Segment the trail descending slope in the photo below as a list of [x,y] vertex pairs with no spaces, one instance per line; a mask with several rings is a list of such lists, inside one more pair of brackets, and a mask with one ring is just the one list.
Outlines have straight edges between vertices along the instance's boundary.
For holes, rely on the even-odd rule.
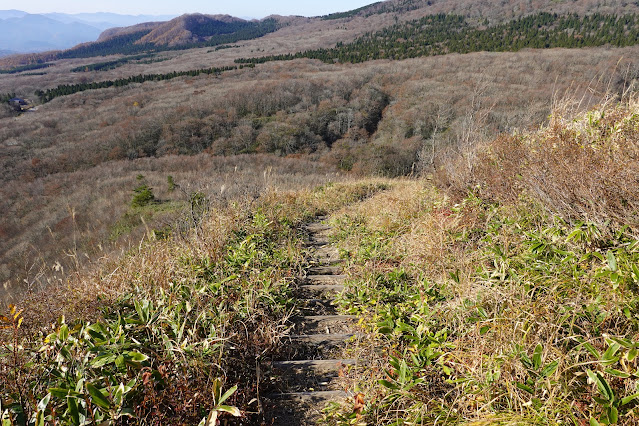
[[343,359],[339,356],[340,350],[346,342],[356,337],[352,324],[355,317],[348,315],[337,315],[333,302],[335,294],[344,290],[343,283],[346,277],[343,272],[337,248],[331,246],[326,234],[331,228],[321,222],[326,217],[317,217],[318,221],[304,227],[308,235],[307,245],[310,249],[309,266],[306,270],[304,276],[299,278],[296,292],[300,308],[292,320],[291,334],[282,359],[273,362],[273,368],[279,372],[281,393],[271,395],[272,409],[268,415],[275,425],[299,425],[314,424],[321,410],[328,401],[342,401],[348,396],[347,392],[339,388],[335,381],[341,370],[358,363],[356,359]]

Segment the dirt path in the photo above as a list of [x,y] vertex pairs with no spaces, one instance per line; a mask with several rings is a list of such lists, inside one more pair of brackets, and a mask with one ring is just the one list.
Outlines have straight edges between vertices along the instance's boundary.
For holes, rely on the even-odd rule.
[[314,425],[327,402],[344,400],[349,395],[335,383],[340,371],[358,362],[353,359],[342,359],[340,356],[345,343],[354,336],[354,316],[337,315],[333,302],[336,293],[342,291],[345,278],[337,249],[331,245],[327,235],[331,228],[321,222],[327,218],[318,217],[316,222],[306,225],[308,236],[307,245],[311,251],[309,265],[304,276],[299,278],[296,292],[299,302],[300,309],[292,320],[293,328],[286,343],[283,357],[273,362],[273,368],[281,382],[281,393],[270,396],[271,408],[267,414],[269,424],[284,426],[301,425]]

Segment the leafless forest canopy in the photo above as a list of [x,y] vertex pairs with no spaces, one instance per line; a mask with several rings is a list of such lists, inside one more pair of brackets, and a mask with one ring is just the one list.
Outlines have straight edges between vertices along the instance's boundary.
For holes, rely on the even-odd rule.
[[[83,45],[72,51],[0,58],[0,416],[13,424],[209,424],[221,413],[223,424],[275,424],[269,416],[300,409],[306,417],[322,410],[321,424],[638,424],[639,278],[639,3],[591,0],[392,0],[325,17],[270,17],[265,25],[222,17],[249,37],[256,28],[269,34],[222,44],[189,30],[194,25],[206,35],[224,26],[200,15],[154,25],[166,46],[154,50],[151,42],[114,54],[80,58],[78,52],[107,51],[118,31],[107,32],[99,45]],[[350,393],[344,404],[282,406],[282,395],[320,396],[330,389]],[[131,28],[120,31],[121,41],[150,29]],[[322,340],[318,348],[301,342]]]
[[[635,71],[632,61],[639,48],[606,48],[529,50],[512,53],[478,53],[394,61],[376,61],[353,65],[329,65],[313,60],[268,63],[249,69],[95,90],[60,97],[19,116],[5,105],[0,108],[0,282],[8,288],[20,284],[36,289],[94,258],[138,242],[151,229],[162,229],[184,219],[192,194],[201,194],[213,203],[226,203],[238,197],[253,197],[268,190],[281,190],[347,178],[351,174],[398,176],[429,170],[445,159],[445,152],[497,135],[540,125],[547,118],[553,99],[567,95],[580,98],[584,107],[599,99],[600,92],[623,90],[623,76]],[[232,64],[234,58],[296,51],[301,48],[325,47],[354,37],[371,28],[393,23],[396,19],[413,19],[428,13],[451,12],[497,20],[499,11],[516,16],[534,11],[536,2],[504,2],[492,9],[485,3],[437,2],[389,2],[403,13],[370,14],[335,20],[279,17],[284,27],[260,39],[240,42],[238,46],[217,50],[204,48],[160,53],[161,62],[136,61],[105,71],[71,72],[72,68],[120,57],[64,59],[45,69],[0,75],[0,92],[32,98],[34,92],[59,85],[108,80],[146,73],[164,73]],[[142,182],[152,188],[157,202],[143,211],[131,210],[132,191]],[[570,12],[607,11],[606,6],[578,2],[570,5]],[[613,6],[616,12],[634,12],[634,2]],[[569,5],[558,1],[549,10],[563,12]],[[169,191],[169,175],[179,187]]]

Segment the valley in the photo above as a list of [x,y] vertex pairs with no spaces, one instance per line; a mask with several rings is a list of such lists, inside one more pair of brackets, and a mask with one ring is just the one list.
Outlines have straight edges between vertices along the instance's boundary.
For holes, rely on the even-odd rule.
[[[278,417],[278,405],[267,397],[285,391],[276,364],[304,355],[286,353],[296,318],[304,309],[297,295],[314,264],[305,240],[309,223],[331,230],[322,235],[341,257],[340,287],[330,309],[336,316],[357,316],[356,338],[330,355],[330,359],[359,359],[355,366],[336,369],[329,385],[349,397],[314,407],[307,424],[635,424],[637,303],[636,89],[639,76],[639,9],[630,2],[503,2],[496,5],[462,0],[393,0],[319,17],[275,16],[249,21],[224,15],[192,15],[103,32],[99,40],[66,50],[0,57],[0,297],[14,307],[0,312],[0,414],[17,424],[101,424],[213,424],[218,415],[237,424],[263,424]],[[34,103],[34,109],[18,113],[6,101],[18,97]],[[200,400],[214,388],[212,401]]]
[[[582,50],[559,49],[510,53],[481,53],[351,65],[329,65],[303,59],[281,65],[273,62],[250,69],[225,71],[218,75],[185,76],[165,81],[150,81],[119,87],[91,90],[61,97],[39,106],[36,112],[16,117],[8,111],[2,129],[2,201],[8,219],[3,222],[3,280],[8,280],[12,270],[27,272],[37,258],[41,260],[35,274],[69,260],[59,254],[59,242],[75,240],[80,251],[111,234],[109,228],[126,211],[135,176],[141,173],[154,182],[153,188],[165,187],[166,176],[145,171],[146,165],[135,171],[142,159],[147,164],[188,164],[190,160],[175,155],[215,155],[219,162],[236,161],[228,155],[257,153],[276,156],[262,167],[262,172],[285,156],[301,155],[308,161],[319,161],[326,171],[369,173],[395,176],[431,166],[433,152],[440,152],[463,137],[469,114],[480,114],[483,137],[541,124],[547,116],[554,96],[588,94],[585,105],[599,98],[586,90],[603,93],[610,83],[610,73],[616,68],[620,75],[627,65],[617,64],[620,58],[636,55],[636,47],[620,49],[590,49],[587,57]],[[46,80],[69,84],[79,77],[68,70],[78,62],[46,68],[47,76],[6,75],[2,82],[22,81],[25,94]],[[150,64],[128,64],[112,70],[78,74],[99,74],[100,79],[169,71],[177,59]],[[205,176],[187,181],[194,187],[213,187],[207,195],[213,198],[224,182]],[[72,208],[80,221],[75,233],[57,224],[69,217]],[[107,201],[89,190],[98,183],[112,196]],[[47,235],[36,248],[28,246],[34,235]],[[109,170],[131,170],[126,178],[112,176]],[[432,132],[439,125],[433,146]],[[426,159],[419,156],[421,152],[430,151]],[[475,93],[476,105],[467,93]]]

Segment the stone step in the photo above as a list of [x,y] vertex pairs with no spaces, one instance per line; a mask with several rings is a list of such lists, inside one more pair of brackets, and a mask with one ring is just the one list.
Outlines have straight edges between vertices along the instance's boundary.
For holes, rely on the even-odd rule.
[[343,268],[339,266],[315,266],[317,267],[312,267],[307,270],[307,276],[324,275],[339,275],[343,272]]
[[308,284],[321,285],[339,285],[343,283],[347,279],[347,275],[307,275],[303,280]]
[[337,371],[345,366],[352,365],[357,365],[357,360],[353,359],[323,359],[321,360],[308,360],[286,361],[279,361],[273,362],[273,367],[280,369],[289,369],[298,370],[307,369],[320,372]]
[[266,424],[273,426],[316,426],[322,418],[321,411],[328,402],[335,401],[341,401],[352,395],[341,390],[331,390],[327,391],[317,391],[291,392],[267,395],[264,402]]
[[303,317],[304,322],[309,322],[324,323],[329,322],[329,323],[341,321],[353,321],[357,319],[357,315],[311,315]]
[[331,291],[334,292],[340,292],[344,290],[345,286],[338,284],[306,284],[299,286],[300,289],[308,291],[321,292]]
[[318,222],[314,222],[316,223],[311,223],[306,225],[305,228],[309,233],[318,233],[323,231],[327,231],[331,229],[331,226]]
[[330,244],[331,244],[331,242],[329,238],[325,236],[320,236],[314,235],[316,236],[312,236],[306,240],[305,240],[304,244],[308,247],[317,247],[326,246]]
[[342,334],[350,331],[356,318],[355,316],[343,315],[310,315],[293,319],[295,333],[299,335],[303,334],[338,333]]
[[330,244],[330,242],[318,241],[307,241],[305,242],[304,243],[304,247],[311,248],[316,247],[314,248],[319,248],[329,246]]
[[335,247],[331,246],[323,246],[325,247],[320,247],[315,250],[312,254],[314,259],[318,262],[322,262],[333,261],[339,260],[339,251]]
[[352,395],[342,390],[333,390],[329,391],[296,392],[275,394],[270,397],[273,399],[283,399],[294,400],[306,403],[311,402],[323,403],[333,401],[344,399]]
[[315,285],[303,285],[299,286],[295,292],[296,296],[300,299],[305,299],[326,297],[330,297],[335,295],[341,292],[346,288],[342,285],[326,284],[317,284]]
[[283,338],[279,354],[281,360],[333,359],[341,358],[343,349],[352,338],[361,336],[359,334],[353,333],[351,328],[344,325],[338,326],[317,328],[307,327],[306,329],[302,323],[293,329],[291,334]]
[[307,249],[314,250],[315,250],[323,248],[327,248],[332,247],[330,243],[328,242],[324,242],[308,241],[304,243],[303,247]]
[[316,391],[337,390],[344,386],[339,378],[342,371],[345,375],[349,368],[357,364],[357,360],[330,358],[327,359],[305,359],[273,362],[272,367],[274,371],[271,382],[274,388],[285,390],[287,392],[299,392]]
[[354,337],[359,335],[355,333],[341,333],[339,334],[315,334],[293,335],[288,336],[290,340],[294,342],[309,343],[319,345],[334,345],[343,343]]
[[330,390],[328,391],[292,392],[268,395],[267,399],[269,404],[275,404],[275,409],[266,408],[265,416],[269,425],[274,426],[316,426],[322,417],[321,411],[327,403],[334,401],[342,401],[352,395],[342,390]]
[[319,258],[315,258],[311,259],[311,263],[319,267],[330,267],[334,266],[341,265],[345,262],[337,256],[333,257]]
[[313,254],[323,256],[337,254],[339,253],[339,250],[334,246],[328,246],[324,247],[320,247],[315,250],[314,250]]
[[270,388],[274,389],[278,389],[284,392],[305,392],[316,391],[339,390],[343,385],[339,378],[340,370],[348,368],[346,365],[321,368],[319,366],[315,368],[309,367],[295,367],[291,366],[283,367],[274,367]]
[[336,311],[336,306],[333,299],[309,298],[300,301],[304,303],[299,307],[300,314],[304,316],[311,315],[333,315]]

